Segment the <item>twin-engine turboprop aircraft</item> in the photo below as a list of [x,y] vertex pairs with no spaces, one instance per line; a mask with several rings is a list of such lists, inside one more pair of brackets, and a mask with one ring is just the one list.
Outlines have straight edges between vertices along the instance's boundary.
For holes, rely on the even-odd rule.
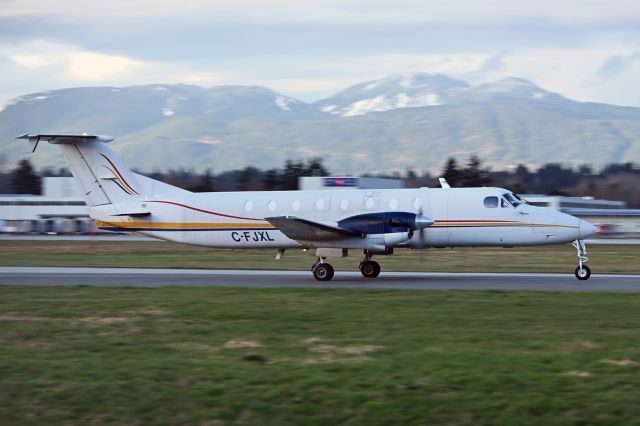
[[421,248],[436,247],[491,246],[505,247],[573,243],[578,253],[578,266],[574,273],[579,280],[587,280],[591,274],[587,261],[584,240],[594,234],[596,228],[587,222],[551,209],[532,206],[508,190],[490,187],[476,188],[452,188],[441,179],[442,188],[374,190],[352,190],[284,191],[193,193],[131,172],[114,154],[106,144],[114,139],[106,136],[80,135],[25,135],[18,138],[28,140],[33,153],[40,141],[47,141],[60,147],[69,164],[70,170],[82,188],[90,216],[100,228],[113,231],[139,233],[158,238],[187,244],[225,248],[275,248],[279,259],[288,248],[316,249],[317,261],[312,267],[313,276],[320,281],[330,281],[335,273],[327,258],[347,256],[349,250],[361,250],[365,256],[358,267],[365,278],[376,278],[380,272],[380,265],[371,259],[373,255],[390,255],[396,247]]

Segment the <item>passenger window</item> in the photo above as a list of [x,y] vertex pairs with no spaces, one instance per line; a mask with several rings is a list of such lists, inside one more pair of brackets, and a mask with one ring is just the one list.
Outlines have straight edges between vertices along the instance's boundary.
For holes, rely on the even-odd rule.
[[494,196],[489,196],[491,197],[486,197],[484,200],[484,206],[488,208],[497,208],[499,204],[499,202],[498,197]]

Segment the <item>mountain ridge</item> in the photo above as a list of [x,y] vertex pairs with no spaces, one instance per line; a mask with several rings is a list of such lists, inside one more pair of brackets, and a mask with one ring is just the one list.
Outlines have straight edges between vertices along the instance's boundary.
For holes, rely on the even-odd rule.
[[[409,168],[437,170],[449,156],[466,157],[474,152],[495,169],[519,163],[538,165],[551,161],[573,164],[588,163],[598,166],[611,162],[636,161],[640,158],[640,108],[574,101],[517,77],[474,85],[441,74],[403,73],[356,84],[326,99],[307,103],[261,86],[217,86],[206,88],[190,85],[153,84],[122,87],[93,87],[61,89],[22,95],[0,110],[0,156],[5,157],[5,167],[12,167],[25,150],[13,137],[26,132],[92,133],[109,134],[119,139],[112,146],[132,167],[143,171],[166,170],[172,168],[227,170],[251,165],[263,169],[281,166],[286,159],[320,156],[333,173],[387,172]],[[38,167],[59,167],[65,163],[54,149],[40,148],[33,160]]]

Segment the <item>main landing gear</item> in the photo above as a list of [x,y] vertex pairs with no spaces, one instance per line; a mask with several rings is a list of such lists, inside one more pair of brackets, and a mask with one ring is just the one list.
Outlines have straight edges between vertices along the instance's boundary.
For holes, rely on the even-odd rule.
[[312,266],[311,270],[314,276],[317,281],[329,281],[333,278],[334,274],[334,270],[332,266],[326,262],[326,258],[322,257],[319,257],[316,263]]
[[[334,268],[328,263],[326,263],[326,257],[318,257],[316,263],[312,266],[311,270],[315,279],[318,281],[330,281],[334,275]],[[372,256],[369,252],[365,251],[365,258],[359,265],[359,270],[365,278],[377,278],[381,271],[380,264],[370,259]]]
[[373,256],[365,252],[365,258],[359,265],[359,269],[362,274],[365,278],[376,278],[380,274],[381,270],[380,265],[376,262],[370,259]]
[[577,250],[577,254],[579,262],[578,266],[575,270],[575,275],[578,280],[587,280],[591,275],[591,271],[589,267],[585,264],[588,260],[586,246],[582,240],[575,240],[572,244]]

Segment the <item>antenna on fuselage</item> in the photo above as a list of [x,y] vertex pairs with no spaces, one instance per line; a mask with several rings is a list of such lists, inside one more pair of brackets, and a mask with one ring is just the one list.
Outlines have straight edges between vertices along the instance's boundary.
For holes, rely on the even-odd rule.
[[439,180],[439,182],[441,186],[443,189],[447,189],[451,188],[447,181],[444,177],[440,177]]

